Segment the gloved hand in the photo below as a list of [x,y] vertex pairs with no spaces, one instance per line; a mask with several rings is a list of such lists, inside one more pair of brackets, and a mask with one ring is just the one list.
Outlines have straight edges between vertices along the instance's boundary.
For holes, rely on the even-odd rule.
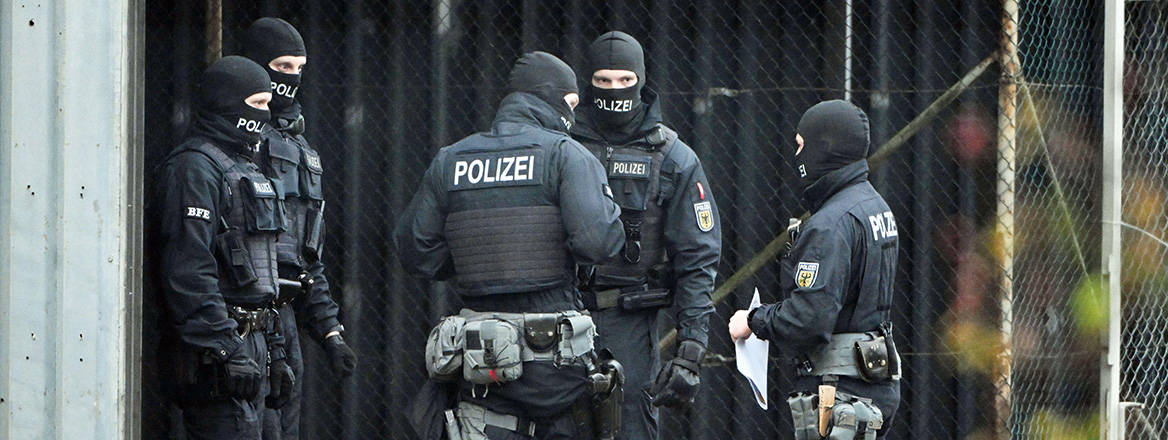
[[292,370],[284,358],[271,361],[269,368],[270,391],[265,400],[266,407],[273,409],[279,409],[286,405],[290,400],[296,379]]
[[698,391],[700,384],[700,362],[704,356],[706,347],[694,340],[683,340],[679,346],[675,358],[671,360],[660,370],[650,391],[654,406],[664,406],[681,409],[687,408],[693,401]]
[[339,333],[326,338],[324,342],[324,347],[328,355],[334,373],[338,374],[342,377],[349,377],[354,370],[357,362],[357,358],[355,353],[344,341]]
[[224,362],[227,391],[230,396],[250,401],[256,398],[262,385],[262,372],[258,364],[244,353],[241,347],[228,356]]

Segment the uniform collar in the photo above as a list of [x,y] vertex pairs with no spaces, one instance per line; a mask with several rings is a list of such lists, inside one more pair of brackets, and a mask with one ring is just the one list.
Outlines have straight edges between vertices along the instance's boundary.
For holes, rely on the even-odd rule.
[[828,199],[845,188],[868,180],[869,167],[866,159],[861,159],[825,175],[804,189],[802,196],[804,207],[814,214]]
[[524,92],[513,92],[504,97],[500,104],[492,125],[497,130],[502,123],[514,123],[526,125],[532,125],[552,130],[567,133],[566,129],[558,114],[552,106],[535,95]]

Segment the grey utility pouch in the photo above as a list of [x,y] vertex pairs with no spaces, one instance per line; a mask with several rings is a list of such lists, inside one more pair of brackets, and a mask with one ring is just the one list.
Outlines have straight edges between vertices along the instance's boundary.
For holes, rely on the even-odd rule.
[[882,413],[869,399],[861,398],[836,391],[836,401],[831,410],[828,439],[833,440],[875,440],[877,431],[882,427]]
[[816,395],[804,393],[792,393],[787,400],[792,416],[795,440],[819,440],[818,425],[818,415],[817,404],[818,398]]
[[439,382],[455,382],[460,378],[463,361],[463,355],[465,344],[464,334],[465,318],[458,316],[446,316],[430,331],[425,350],[427,371],[430,378]]
[[582,314],[578,312],[564,312],[561,316],[559,323],[559,330],[561,337],[557,359],[558,364],[570,364],[579,358],[592,352],[594,347],[594,342],[597,332],[591,316]]
[[522,349],[521,332],[518,326],[502,319],[493,318],[473,320],[465,324],[465,345],[463,357],[463,378],[474,384],[495,384],[508,382],[519,378],[522,374],[522,364],[521,353]]

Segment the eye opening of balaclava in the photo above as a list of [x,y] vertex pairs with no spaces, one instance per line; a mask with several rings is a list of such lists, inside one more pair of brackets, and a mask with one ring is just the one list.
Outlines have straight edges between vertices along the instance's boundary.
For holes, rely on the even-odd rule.
[[269,122],[270,114],[268,110],[253,107],[245,102],[247,98],[257,93],[270,92],[270,79],[265,69],[248,59],[240,56],[227,56],[213,63],[202,75],[199,89],[197,123],[202,131],[209,131],[208,135],[218,139],[236,141],[254,150],[260,139],[263,126]]
[[265,68],[271,79],[271,89],[273,96],[270,106],[272,112],[275,116],[294,120],[298,115],[298,108],[295,104],[295,97],[301,81],[301,73],[290,74],[281,72],[270,67],[271,61],[282,56],[306,56],[305,42],[296,28],[286,21],[278,18],[264,17],[253,22],[245,32],[243,41],[244,45],[244,54],[254,62]]
[[564,99],[567,94],[578,93],[575,74],[569,66],[557,57],[542,51],[536,51],[524,54],[516,62],[509,75],[508,92],[523,92],[533,94],[553,107],[564,126],[564,132],[569,131],[575,120],[573,110]]
[[[606,127],[621,127],[633,120],[642,112],[641,91],[646,82],[645,67],[643,48],[637,40],[628,34],[618,31],[610,31],[600,36],[591,43],[586,54],[587,89],[585,99],[591,116],[599,124]],[[592,86],[591,78],[596,71],[607,70],[626,70],[634,72],[638,78],[636,84],[630,87],[609,89]]]
[[831,100],[816,104],[805,112],[798,123],[797,134],[803,137],[804,146],[801,153],[796,154],[793,160],[795,170],[800,179],[801,186],[805,189],[824,176],[847,165],[866,158],[870,142],[868,117],[860,108],[844,100]]

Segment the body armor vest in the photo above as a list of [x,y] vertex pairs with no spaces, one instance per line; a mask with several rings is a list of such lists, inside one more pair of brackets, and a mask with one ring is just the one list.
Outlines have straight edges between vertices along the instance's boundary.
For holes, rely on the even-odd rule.
[[277,255],[281,270],[285,279],[296,279],[297,273],[319,258],[323,243],[322,231],[324,202],[322,180],[323,169],[318,153],[312,149],[300,137],[273,130],[267,137],[267,160],[265,165],[267,173],[283,191],[288,223],[286,233],[278,235]]
[[189,148],[210,157],[222,174],[228,206],[219,207],[219,223],[221,228],[215,238],[213,245],[220,272],[219,287],[227,303],[231,305],[267,305],[276,295],[276,247],[277,235],[285,229],[285,222],[280,188],[265,176],[254,163],[233,158],[219,148],[209,143],[203,142]]
[[452,146],[458,152],[451,155],[446,167],[449,208],[444,227],[455,267],[455,286],[461,294],[469,296],[529,292],[573,285],[574,269],[566,244],[566,234],[560,212],[553,196],[557,176],[551,175],[546,149],[538,147],[556,142],[549,132],[547,140],[533,138],[531,132],[514,135],[474,135]]
[[611,263],[596,267],[594,285],[602,287],[620,287],[647,284],[650,270],[666,261],[666,251],[663,240],[662,205],[673,196],[677,171],[665,161],[677,137],[677,133],[659,123],[657,133],[624,145],[608,146],[582,141],[584,145],[598,157],[605,166],[614,200],[621,208],[621,219],[625,227],[626,243],[620,255]]

